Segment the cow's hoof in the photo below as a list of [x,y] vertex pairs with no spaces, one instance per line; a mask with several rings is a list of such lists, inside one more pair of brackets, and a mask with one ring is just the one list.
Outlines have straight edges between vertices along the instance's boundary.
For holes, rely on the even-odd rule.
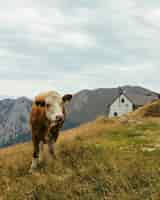
[[29,170],[29,174],[33,174],[35,170],[35,169],[30,168]]
[[29,173],[32,174],[38,170],[38,167],[33,167],[31,166],[29,170]]
[[29,172],[31,173],[37,169],[38,167],[39,161],[36,157],[36,159],[34,158],[33,157],[32,162]]
[[43,155],[40,155],[39,158],[39,163],[43,163],[44,161],[45,160]]

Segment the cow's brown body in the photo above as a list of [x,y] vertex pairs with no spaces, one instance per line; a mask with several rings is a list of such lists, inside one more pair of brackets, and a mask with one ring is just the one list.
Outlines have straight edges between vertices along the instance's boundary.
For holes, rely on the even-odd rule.
[[[38,160],[37,159],[41,160],[40,155],[39,155],[43,149],[43,144],[48,144],[49,153],[53,156],[55,156],[53,145],[57,140],[59,133],[59,132],[63,125],[65,118],[65,113],[64,102],[71,99],[71,95],[66,95],[62,98],[60,96],[56,97],[57,93],[55,93],[55,100],[54,97],[54,92],[47,92],[49,93],[44,93],[37,96],[34,101],[32,106],[32,110],[30,116],[30,125],[32,133],[33,151],[33,158],[32,162],[31,169],[36,168]],[[51,104],[53,100],[53,104],[59,105],[56,103],[59,102],[60,97],[62,100],[63,98],[63,103],[60,104],[61,115],[63,116],[63,120],[57,121],[53,123],[53,121],[47,117],[47,112],[50,112],[47,107],[46,99],[51,96],[52,94],[53,99],[51,102]],[[54,107],[53,107],[52,112],[54,112]],[[56,110],[55,112],[54,116],[55,114],[56,116]],[[66,96],[67,97],[69,98],[67,100]]]

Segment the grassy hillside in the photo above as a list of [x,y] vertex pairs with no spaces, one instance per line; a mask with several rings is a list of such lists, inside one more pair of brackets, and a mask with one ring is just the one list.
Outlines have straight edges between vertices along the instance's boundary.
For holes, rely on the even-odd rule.
[[132,118],[125,119],[123,118],[109,120],[102,117],[93,122],[67,132],[61,136],[57,145],[57,161],[52,161],[49,159],[33,174],[28,173],[30,167],[32,146],[30,143],[23,144],[0,150],[0,199],[6,200],[152,200],[160,200],[160,118]]
[[146,104],[146,105],[140,108],[134,112],[130,114],[132,117],[160,117],[160,100],[156,101],[154,101],[154,102],[150,104]]

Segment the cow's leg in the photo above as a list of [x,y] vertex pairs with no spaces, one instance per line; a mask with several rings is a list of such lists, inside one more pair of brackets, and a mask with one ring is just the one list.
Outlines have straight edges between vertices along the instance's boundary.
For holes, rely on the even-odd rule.
[[54,134],[54,138],[53,138],[56,143],[57,140],[59,135],[59,131],[58,131]]
[[50,154],[52,157],[52,158],[56,158],[55,151],[55,141],[53,140],[49,140],[48,143],[48,150]]
[[39,161],[38,163],[39,151],[39,142],[37,138],[34,138],[33,143],[33,150],[34,148],[33,152],[33,156],[32,160],[31,169],[30,168],[31,171],[37,168]]
[[44,145],[43,141],[40,141],[39,146],[39,161],[42,162],[43,160],[43,149]]
[[59,133],[58,131],[53,134],[53,139],[50,139],[48,142],[48,148],[50,155],[54,158],[56,158],[55,149],[55,144],[57,140]]

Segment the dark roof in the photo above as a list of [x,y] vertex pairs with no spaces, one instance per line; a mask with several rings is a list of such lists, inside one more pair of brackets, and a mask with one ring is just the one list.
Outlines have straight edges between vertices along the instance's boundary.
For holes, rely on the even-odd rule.
[[[124,92],[123,95],[127,97],[125,98],[127,98],[136,106],[142,106],[148,103],[153,102],[153,101],[158,99],[158,96],[153,94],[140,94],[130,93]],[[110,103],[110,105],[114,103],[114,102],[118,97],[122,95],[121,93],[118,93],[118,95],[114,97],[113,101]]]
[[129,100],[132,101],[133,104],[137,106],[142,106],[153,101],[158,99],[159,98],[155,95],[147,95],[133,94],[123,94],[127,97],[128,97]]

